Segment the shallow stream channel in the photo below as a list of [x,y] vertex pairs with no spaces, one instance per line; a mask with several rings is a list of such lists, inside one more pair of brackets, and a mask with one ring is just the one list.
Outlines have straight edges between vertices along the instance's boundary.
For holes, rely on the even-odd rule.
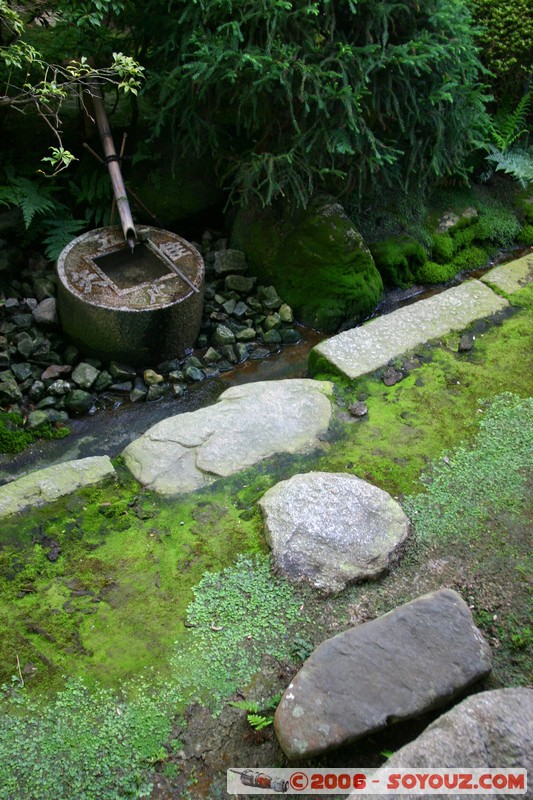
[[[231,386],[254,381],[267,381],[306,376],[307,361],[310,350],[324,338],[323,334],[300,326],[298,330],[302,338],[298,344],[284,346],[279,352],[259,361],[250,360],[236,366],[230,371],[212,379],[190,385],[187,392],[180,398],[163,398],[157,402],[136,404],[121,399],[111,407],[103,408],[92,414],[70,419],[67,423],[71,433],[63,439],[38,441],[18,455],[0,454],[0,486],[30,471],[68,460],[100,455],[118,456],[127,445],[156,423],[173,415],[190,412],[213,404],[222,392]],[[505,251],[492,258],[485,268],[459,275],[449,283],[430,286],[414,286],[407,289],[388,289],[370,318],[390,313],[397,309],[434,295],[467,279],[479,277],[494,266],[522,255],[521,249],[510,252]]]

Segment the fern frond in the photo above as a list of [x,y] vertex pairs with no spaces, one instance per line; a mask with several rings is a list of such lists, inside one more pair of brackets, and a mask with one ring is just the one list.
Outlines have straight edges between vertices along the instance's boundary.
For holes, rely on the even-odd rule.
[[18,207],[22,212],[24,223],[27,230],[29,228],[35,216],[50,212],[56,208],[57,204],[51,194],[51,191],[45,189],[34,182],[22,177],[13,177],[8,185],[0,186],[0,202],[4,205]]
[[257,713],[261,710],[260,706],[257,702],[242,700],[240,701],[230,701],[228,704],[233,707],[241,709],[250,713]]
[[56,261],[63,249],[79,234],[88,226],[85,220],[77,220],[70,216],[61,218],[47,219],[43,220],[43,226],[49,231],[47,236],[43,240],[46,258],[51,261]]
[[265,716],[254,714],[248,714],[247,719],[248,723],[256,730],[260,730],[272,724],[274,719],[274,716]]
[[533,93],[530,91],[523,96],[513,111],[507,107],[503,107],[495,116],[492,124],[491,135],[494,143],[503,154],[519,139],[524,135],[528,133],[527,120],[528,115],[533,105]]
[[490,151],[486,158],[494,164],[497,171],[502,171],[511,176],[524,188],[527,188],[529,184],[533,183],[533,147],[525,148],[514,148],[503,152],[492,146],[489,146]]
[[84,210],[88,222],[92,220],[92,227],[99,227],[109,224],[109,215],[112,199],[112,186],[107,171],[96,169],[81,175],[77,182],[69,181],[69,188],[72,194],[76,199],[76,205]]

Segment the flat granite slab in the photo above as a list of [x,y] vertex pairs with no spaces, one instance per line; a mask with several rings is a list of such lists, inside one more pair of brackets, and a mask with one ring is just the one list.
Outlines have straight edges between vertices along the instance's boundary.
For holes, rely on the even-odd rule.
[[373,320],[364,325],[341,333],[317,345],[311,352],[309,358],[309,371],[313,375],[327,370],[328,364],[351,379],[370,373],[388,364],[391,359],[404,354],[427,342],[456,330],[462,330],[474,321],[490,316],[507,307],[509,303],[480,281],[472,280]]
[[22,512],[28,509],[50,503],[81,488],[97,484],[107,478],[116,478],[116,473],[109,456],[95,456],[82,459],[73,460],[51,466],[28,474],[0,487],[0,519]]
[[151,427],[144,435],[130,443],[123,452],[126,465],[141,484],[163,495],[173,495],[196,490],[221,477],[232,475],[277,453],[297,453],[318,445],[322,434],[328,429],[332,413],[330,396],[333,390],[331,382],[305,379],[288,379],[277,381],[266,381],[235,386],[222,393],[216,403],[208,407],[170,417]]
[[533,280],[533,252],[516,260],[497,266],[482,276],[480,280],[487,284],[492,285],[505,292],[511,294],[521,289]]

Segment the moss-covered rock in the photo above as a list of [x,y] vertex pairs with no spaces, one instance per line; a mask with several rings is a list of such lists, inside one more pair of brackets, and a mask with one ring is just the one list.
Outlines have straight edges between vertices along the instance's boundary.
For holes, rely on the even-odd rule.
[[432,238],[432,259],[439,264],[446,264],[452,260],[455,250],[455,246],[454,241],[448,233],[442,233],[440,234],[435,234]]
[[417,272],[417,281],[423,284],[432,284],[445,283],[453,278],[456,273],[455,268],[452,263],[445,264],[441,264],[431,260],[420,267],[420,268]]
[[467,270],[472,270],[484,266],[494,252],[494,248],[477,246],[479,245],[465,248],[455,255],[451,263],[455,269],[454,274]]
[[527,246],[533,245],[533,224],[525,224],[522,228],[517,238],[518,243],[522,245]]
[[383,288],[382,280],[371,255],[360,234],[342,207],[331,198],[321,197],[312,202],[306,211],[302,211],[289,218],[269,209],[243,209],[237,214],[232,233],[232,245],[246,253],[250,270],[263,283],[275,285],[280,294],[293,309],[297,320],[323,332],[334,332],[344,320],[365,317],[377,303]]
[[430,260],[423,264],[416,272],[416,278],[418,282],[429,284],[445,283],[461,272],[476,269],[485,265],[491,255],[491,251],[478,246],[471,246],[463,249],[454,256],[452,260],[447,263],[440,263]]
[[413,284],[415,280],[416,269],[427,261],[427,254],[421,244],[411,237],[403,236],[398,236],[380,242],[376,242],[369,245],[375,263],[385,283],[396,286],[405,287]]
[[65,427],[57,427],[51,423],[49,414],[45,415],[46,419],[42,419],[40,424],[31,426],[31,413],[28,419],[28,426],[24,427],[24,420],[22,414],[0,411],[0,453],[19,453],[39,438],[46,439],[64,438],[70,431]]

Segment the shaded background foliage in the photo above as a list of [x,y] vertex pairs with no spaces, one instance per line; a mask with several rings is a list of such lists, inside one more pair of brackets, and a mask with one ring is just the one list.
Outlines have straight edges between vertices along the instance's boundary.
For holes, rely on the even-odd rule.
[[[42,5],[25,4],[25,40],[41,51],[45,59],[58,62],[67,54],[88,55],[97,67],[108,64],[117,49],[138,59],[146,68],[147,80],[139,103],[131,96],[130,130],[137,160],[154,165],[161,153],[161,163],[173,169],[195,157],[209,163],[230,201],[245,205],[255,198],[268,205],[281,198],[304,207],[317,189],[326,189],[356,206],[380,187],[420,192],[431,188],[437,180],[449,176],[466,178],[472,168],[471,155],[487,141],[490,124],[484,107],[490,94],[520,99],[530,76],[529,52],[532,45],[532,23],[526,0],[511,5],[507,0],[332,0],[146,0],[52,0]],[[479,28],[472,27],[471,11]]]
[[480,143],[487,121],[468,9],[462,0],[424,0],[420,2],[328,0],[313,2],[306,0],[200,0],[194,3],[176,0],[170,4],[163,40],[155,41],[151,55],[158,67],[149,74],[148,91],[159,99],[152,117],[154,138],[170,129],[180,154],[214,154],[231,200],[246,204],[254,195],[267,205],[280,196],[304,206],[315,189],[324,185],[338,194],[362,194],[377,183],[418,188],[445,174],[464,173],[466,156]]
[[477,28],[476,39],[480,47],[480,58],[485,67],[491,71],[491,89],[497,102],[516,104],[531,85],[533,74],[532,56],[533,52],[533,8],[529,0],[468,0]]

